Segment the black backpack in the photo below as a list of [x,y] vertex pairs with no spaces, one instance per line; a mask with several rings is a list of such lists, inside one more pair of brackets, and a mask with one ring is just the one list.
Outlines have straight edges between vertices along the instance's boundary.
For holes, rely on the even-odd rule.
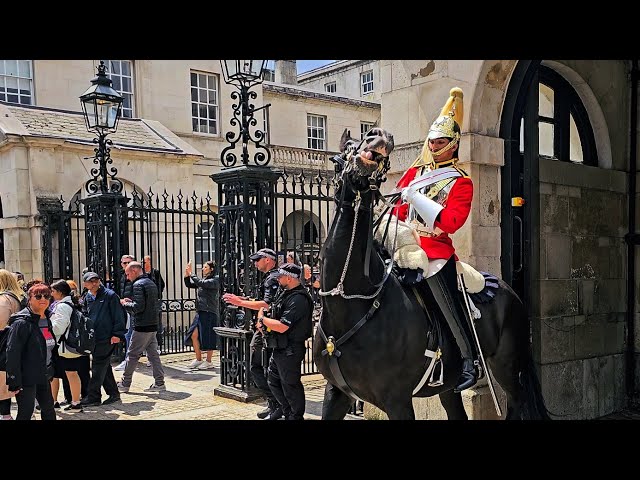
[[77,353],[83,355],[88,355],[94,352],[95,344],[95,337],[94,322],[90,317],[86,315],[78,308],[70,302],[62,302],[72,307],[72,313],[69,327],[62,338],[66,346],[73,350]]

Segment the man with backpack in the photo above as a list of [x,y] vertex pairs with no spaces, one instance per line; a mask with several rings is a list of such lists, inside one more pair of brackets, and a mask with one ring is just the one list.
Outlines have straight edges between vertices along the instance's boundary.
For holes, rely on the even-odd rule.
[[[125,313],[120,303],[120,299],[114,291],[107,288],[102,284],[99,275],[93,272],[86,272],[83,277],[83,285],[87,290],[85,297],[85,306],[87,314],[93,321],[95,340],[92,363],[91,378],[87,395],[80,403],[84,406],[94,406],[105,405],[120,401],[120,395],[110,363],[111,356],[116,346],[120,341],[124,341],[125,331]],[[101,386],[109,397],[101,403]]]

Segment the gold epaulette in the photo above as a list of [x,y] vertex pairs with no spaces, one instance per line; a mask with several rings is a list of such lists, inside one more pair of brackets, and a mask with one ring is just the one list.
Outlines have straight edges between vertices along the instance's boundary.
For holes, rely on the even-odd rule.
[[451,166],[456,169],[462,176],[464,178],[470,178],[470,177],[465,171],[460,168],[455,164]]

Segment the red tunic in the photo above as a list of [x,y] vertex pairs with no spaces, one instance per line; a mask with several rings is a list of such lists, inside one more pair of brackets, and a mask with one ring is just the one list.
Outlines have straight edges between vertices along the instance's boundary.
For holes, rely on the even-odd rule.
[[[453,255],[458,259],[449,234],[455,233],[466,221],[470,212],[473,195],[473,183],[469,177],[458,177],[452,187],[444,205],[433,226],[439,228],[444,232],[435,237],[427,236],[421,236],[421,246],[429,259],[448,259]],[[396,185],[400,189],[406,187],[420,172],[419,166],[408,169]],[[394,209],[392,213],[397,214],[400,220],[405,221],[408,214],[409,204],[403,204]]]

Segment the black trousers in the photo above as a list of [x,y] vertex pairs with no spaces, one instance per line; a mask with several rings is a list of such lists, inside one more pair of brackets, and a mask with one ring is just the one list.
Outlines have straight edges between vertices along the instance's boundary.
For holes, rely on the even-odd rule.
[[4,400],[0,400],[0,415],[10,415],[11,407],[11,398],[9,398]]
[[439,308],[446,320],[460,349],[462,358],[473,359],[477,357],[475,343],[473,339],[470,325],[464,310],[463,300],[457,286],[457,273],[456,269],[455,258],[452,256],[438,273],[427,279],[427,283],[434,297]]
[[269,387],[265,373],[265,367],[263,363],[263,354],[266,354],[267,362],[271,355],[273,350],[265,347],[264,348],[262,334],[257,331],[254,334],[250,344],[251,357],[250,358],[250,371],[251,377],[256,386],[266,397],[270,407],[276,408],[275,407],[278,403],[271,390]]
[[[90,363],[90,358],[89,354],[84,356],[80,357],[80,366],[77,372],[80,378],[81,384],[81,397],[84,398],[87,394],[89,389],[90,377],[91,379],[90,372],[91,368]],[[72,397],[70,388],[68,380],[66,375],[62,375],[62,381],[64,394],[64,398],[70,403],[72,401]]]
[[87,394],[87,398],[91,401],[101,401],[101,387],[103,387],[108,396],[120,396],[118,389],[113,373],[110,362],[111,356],[115,348],[116,344],[110,344],[108,340],[96,344],[92,357],[91,377]]
[[56,417],[50,383],[36,385],[23,386],[21,391],[15,396],[18,407],[18,412],[15,420],[30,420],[35,408],[35,400],[37,399],[40,409],[41,420],[56,420]]
[[268,383],[273,394],[280,404],[282,408],[285,418],[289,420],[303,420],[303,416],[305,411],[305,398],[304,389],[301,381],[302,365],[306,350],[304,342],[290,344],[286,349],[274,349],[269,363],[268,374]]

